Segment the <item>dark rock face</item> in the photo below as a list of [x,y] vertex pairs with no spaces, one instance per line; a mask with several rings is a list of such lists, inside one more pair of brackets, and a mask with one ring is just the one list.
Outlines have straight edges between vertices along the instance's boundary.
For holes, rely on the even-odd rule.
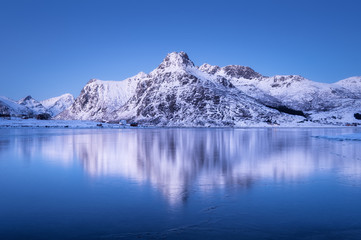
[[231,77],[240,78],[250,79],[259,78],[263,76],[252,69],[249,67],[242,66],[236,65],[230,65],[223,68],[223,69],[226,74],[227,75]]
[[354,116],[357,120],[361,120],[361,114],[359,113],[355,113]]
[[0,118],[3,118],[8,119],[12,116],[9,114],[0,114]]
[[33,99],[29,94],[28,96],[27,96],[24,98],[23,98],[22,102],[25,102],[30,100]]
[[87,86],[83,89],[82,90],[79,99],[79,103],[81,108],[86,109],[92,109],[94,105],[98,102],[98,90],[99,86],[95,86],[94,90],[89,88],[91,87]]
[[304,117],[306,117],[305,113],[303,111],[297,110],[292,109],[286,106],[281,105],[277,106],[270,106],[268,105],[266,106],[277,110],[280,112],[287,113],[287,114],[296,115]]
[[[76,115],[80,113],[85,112],[89,113],[88,116],[89,119],[96,114],[98,114],[102,112],[105,112],[107,107],[103,105],[98,105],[99,99],[99,94],[101,86],[100,85],[96,85],[92,86],[86,85],[82,90],[79,96],[73,104],[70,109],[66,110],[70,112],[70,114]],[[63,112],[58,115],[60,116],[63,114],[67,114],[67,112]]]
[[37,120],[47,120],[51,119],[51,115],[47,113],[41,113],[43,114],[38,114],[36,117]]

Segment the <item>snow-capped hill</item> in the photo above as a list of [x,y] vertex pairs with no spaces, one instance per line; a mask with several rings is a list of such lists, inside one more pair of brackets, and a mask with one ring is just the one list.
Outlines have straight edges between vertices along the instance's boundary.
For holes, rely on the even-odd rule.
[[260,89],[266,92],[270,93],[270,95],[277,97],[284,97],[287,95],[292,98],[298,96],[293,95],[298,95],[302,92],[306,91],[307,92],[313,93],[322,88],[322,84],[320,83],[313,82],[301,76],[297,75],[278,75],[270,77],[265,77],[258,80],[253,83]]
[[348,78],[339,81],[333,84],[339,86],[340,86],[348,90],[354,94],[356,94],[357,97],[361,98],[361,76],[356,76]]
[[30,109],[23,105],[21,105],[16,102],[15,101],[3,96],[0,96],[0,113],[1,115],[20,116],[25,115],[27,116],[32,114],[32,112]]
[[235,78],[230,78],[233,85],[250,96],[265,104],[273,107],[275,106],[282,105],[292,109],[303,111],[327,111],[333,108],[339,107],[346,103],[343,99],[351,97],[350,92],[338,85],[315,82],[298,75],[277,75],[270,77],[263,77],[250,80],[242,78],[237,79]]
[[285,105],[298,110],[307,111],[327,111],[342,105],[342,99],[347,98],[348,93],[343,89],[338,86],[330,84],[315,82],[298,75],[278,75],[272,77],[264,78],[258,83],[256,84],[257,88],[278,99]]
[[281,106],[285,106],[292,109],[303,111],[312,111],[310,110],[322,111],[340,106],[343,104],[333,99],[340,99],[345,98],[345,90],[339,87],[339,86],[315,82],[298,75],[278,75],[270,77],[265,77],[248,67],[236,65],[232,65],[223,67],[213,66],[208,64],[204,64],[198,69],[213,76],[222,77],[229,80],[233,86],[262,103],[268,106],[274,107]]
[[42,100],[40,103],[45,107],[49,109],[55,104],[59,101],[68,101],[68,100],[72,101],[70,100],[75,98],[70,94],[68,93],[65,94],[61,95],[57,97],[50,98],[45,100]]
[[47,109],[38,101],[33,98],[29,95],[24,98],[19,100],[17,103],[21,105],[25,106],[33,111],[34,114],[39,114],[48,112],[47,111]]
[[55,116],[69,107],[73,104],[75,100],[73,96],[71,94],[67,93],[60,96],[44,100],[40,102],[48,111],[51,115],[51,116]]
[[342,85],[344,87],[348,86],[359,85],[361,86],[361,76],[352,76],[354,77],[347,78],[339,81],[334,84]]
[[130,97],[134,95],[136,86],[138,84],[139,80],[148,77],[145,73],[141,72],[135,76],[122,81],[105,81],[93,79],[88,82],[82,90],[79,96],[71,106],[55,117],[58,119],[66,119],[68,120],[72,119],[83,120],[100,120],[105,118],[106,116],[126,103]]

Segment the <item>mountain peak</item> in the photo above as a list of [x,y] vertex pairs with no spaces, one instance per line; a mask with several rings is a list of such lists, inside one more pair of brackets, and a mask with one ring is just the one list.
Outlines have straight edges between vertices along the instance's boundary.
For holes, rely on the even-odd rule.
[[21,99],[22,102],[31,100],[32,99],[33,99],[31,95],[26,96],[25,98]]
[[99,79],[93,78],[91,79],[86,83],[89,84],[98,80]]
[[135,78],[143,78],[147,77],[147,74],[141,71],[142,72],[140,72],[133,77]]
[[20,105],[22,105],[26,107],[32,112],[35,114],[45,113],[47,111],[45,107],[38,101],[31,96],[29,95],[22,99],[16,102]]
[[17,101],[18,104],[26,105],[27,104],[30,102],[38,102],[30,95],[27,96]]
[[182,52],[174,52],[167,54],[163,61],[158,67],[158,69],[175,68],[184,68],[188,66],[194,67],[194,63],[191,61],[186,53],[181,51]]

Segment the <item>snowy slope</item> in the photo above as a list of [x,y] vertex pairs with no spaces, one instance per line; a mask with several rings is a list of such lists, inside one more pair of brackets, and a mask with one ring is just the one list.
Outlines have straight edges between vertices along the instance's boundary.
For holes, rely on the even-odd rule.
[[74,97],[70,94],[63,94],[63,95],[56,97],[44,100],[40,102],[51,114],[53,116],[55,116],[63,111],[67,108],[71,106],[74,102],[75,101]]
[[21,105],[16,102],[15,101],[3,96],[0,96],[0,114],[15,116],[27,115],[31,115],[32,113],[32,111],[30,109],[23,105]]
[[313,121],[317,123],[325,124],[329,124],[340,125],[356,123],[357,124],[361,124],[361,120],[356,119],[354,115],[358,113],[359,114],[361,114],[361,99],[345,99],[340,107],[335,108],[328,111],[313,111],[311,116]]
[[339,81],[334,84],[334,85],[343,87],[355,95],[356,98],[361,98],[361,76],[356,76],[348,78]]
[[297,75],[287,75],[285,76],[280,75],[261,79],[256,84],[257,88],[278,99],[284,105],[294,109],[305,111],[315,110],[318,111],[325,111],[340,106],[338,101],[334,101],[337,99],[342,99],[345,97],[345,93],[344,89],[329,84],[314,82]]
[[348,90],[336,84],[328,84],[311,81],[301,76],[295,75],[278,75],[270,77],[266,77],[247,67],[233,65],[224,67],[212,66],[208,64],[204,64],[198,69],[216,76],[220,76],[229,79],[233,85],[248,95],[257,99],[261,102],[271,106],[283,105],[296,110],[306,111],[310,111],[314,110],[319,111],[323,111],[338,107],[342,105],[342,99],[354,96]]
[[[297,75],[278,75],[270,77],[265,77],[246,67],[238,66],[229,66],[221,68],[217,66],[212,66],[208,64],[203,64],[199,69],[210,74],[227,78],[237,88],[248,95],[251,96],[267,106],[274,107],[284,106],[290,109],[302,111],[311,120],[328,124],[359,123],[359,120],[355,119],[354,114],[360,112],[358,99],[361,99],[361,77],[354,77],[343,80],[333,84],[320,83],[312,81]],[[228,67],[232,67],[238,69],[230,74],[223,70]]]
[[77,120],[101,120],[103,119],[112,112],[126,103],[131,96],[133,96],[136,86],[139,80],[147,76],[145,73],[140,73],[135,76],[122,81],[104,81],[93,79],[88,82],[82,90],[79,96],[71,106],[57,116],[56,119],[64,119],[68,120],[72,119]]

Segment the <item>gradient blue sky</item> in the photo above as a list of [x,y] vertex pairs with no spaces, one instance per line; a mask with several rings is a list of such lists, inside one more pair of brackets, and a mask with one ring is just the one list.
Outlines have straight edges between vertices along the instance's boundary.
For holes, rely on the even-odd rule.
[[94,78],[105,80],[121,80],[134,75],[141,71],[148,72],[157,67],[167,53],[174,51],[185,51],[197,66],[206,63],[222,66],[232,64],[249,66],[264,75],[289,74],[298,74],[315,81],[326,82],[333,82],[352,76],[361,75],[361,1],[344,0],[340,1],[277,0],[221,1],[119,1],[103,0],[99,1],[61,0],[0,0],[0,59],[1,95],[16,99],[29,95],[41,100],[69,92],[76,97],[89,79]]

